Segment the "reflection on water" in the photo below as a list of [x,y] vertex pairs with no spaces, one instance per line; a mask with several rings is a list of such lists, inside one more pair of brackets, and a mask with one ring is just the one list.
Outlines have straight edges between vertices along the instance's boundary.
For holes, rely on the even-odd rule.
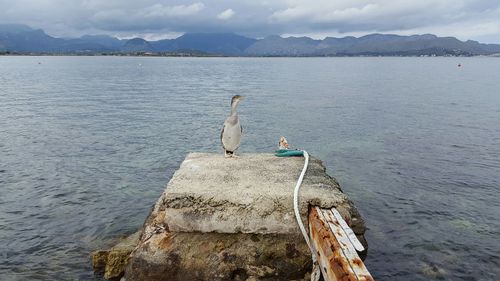
[[241,150],[245,152],[268,152],[274,150],[278,137],[284,134],[293,146],[306,149],[326,163],[329,173],[337,178],[367,221],[370,248],[366,264],[377,280],[496,280],[500,274],[500,210],[498,196],[500,181],[500,103],[498,71],[500,60],[489,58],[459,58],[464,66],[458,69],[456,58],[142,58],[92,57],[0,57],[0,264],[1,280],[88,280],[94,278],[90,267],[89,252],[112,244],[116,238],[135,231],[142,223],[171,175],[189,151],[220,151],[218,136],[232,94],[243,94],[248,97],[239,108],[245,132]]

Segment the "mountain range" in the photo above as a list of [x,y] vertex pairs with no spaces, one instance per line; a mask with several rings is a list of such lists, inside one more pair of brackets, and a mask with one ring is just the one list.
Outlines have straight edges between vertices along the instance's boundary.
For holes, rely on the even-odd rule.
[[386,34],[372,34],[360,37],[345,37],[341,38],[327,37],[322,40],[317,40],[307,37],[293,37],[269,36],[262,39],[255,39],[231,33],[188,33],[174,39],[167,39],[155,41],[148,41],[141,38],[121,39],[104,35],[86,35],[79,38],[57,38],[46,34],[43,30],[31,28],[25,25],[13,24],[0,24],[0,53],[29,54],[139,54],[190,53],[204,55],[239,56],[404,56],[435,55],[439,56],[450,55],[458,56],[491,55],[500,53],[500,44],[484,44],[470,40],[464,42],[452,37],[440,37],[430,34],[406,36]]

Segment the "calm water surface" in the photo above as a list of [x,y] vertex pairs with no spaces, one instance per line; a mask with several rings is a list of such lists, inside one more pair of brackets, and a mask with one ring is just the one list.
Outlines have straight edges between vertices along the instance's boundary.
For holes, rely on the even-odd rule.
[[370,245],[367,266],[377,280],[500,280],[500,58],[136,58],[114,57],[0,57],[0,280],[93,280],[88,252],[111,245],[116,239],[138,229],[174,171],[189,151],[220,151],[218,136],[232,94],[242,94],[248,97],[241,105],[240,113],[246,134],[241,147],[242,152],[271,152],[280,136],[285,135],[293,146],[304,149],[324,160],[330,174],[336,177],[363,215],[369,229],[366,235]]

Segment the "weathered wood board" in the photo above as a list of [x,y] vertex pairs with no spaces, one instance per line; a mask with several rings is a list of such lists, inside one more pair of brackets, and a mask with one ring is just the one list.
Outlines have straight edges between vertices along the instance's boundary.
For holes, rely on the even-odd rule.
[[313,207],[309,213],[309,228],[313,247],[315,248],[318,259],[324,279],[328,281],[367,281],[374,280],[357,253],[357,249],[362,251],[364,248],[338,212],[334,209],[324,209],[317,207]]

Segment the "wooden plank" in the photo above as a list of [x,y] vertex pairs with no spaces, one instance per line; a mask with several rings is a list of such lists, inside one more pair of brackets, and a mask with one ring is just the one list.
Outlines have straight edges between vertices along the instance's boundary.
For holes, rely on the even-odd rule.
[[349,264],[343,255],[342,251],[338,243],[325,220],[322,217],[322,213],[316,208],[312,208],[309,213],[309,224],[311,240],[311,243],[316,250],[316,253],[324,279],[328,281],[339,280],[357,280],[357,279]]
[[370,275],[371,276],[361,260],[354,246],[351,242],[349,238],[340,225],[340,223],[335,217],[332,211],[328,209],[319,209],[322,213],[331,230],[338,242],[344,254],[348,260],[351,267],[360,281],[366,279],[359,279],[359,275],[360,276]]
[[358,239],[353,231],[347,224],[338,211],[334,208],[332,208],[331,211],[339,223],[343,230],[346,234],[356,250],[359,252],[361,252],[365,250],[364,246],[361,243]]
[[315,207],[309,211],[309,226],[312,244],[316,250],[317,257],[323,274],[323,278],[327,281],[369,281],[374,280],[359,257],[354,247],[331,211],[327,209],[322,209]]

